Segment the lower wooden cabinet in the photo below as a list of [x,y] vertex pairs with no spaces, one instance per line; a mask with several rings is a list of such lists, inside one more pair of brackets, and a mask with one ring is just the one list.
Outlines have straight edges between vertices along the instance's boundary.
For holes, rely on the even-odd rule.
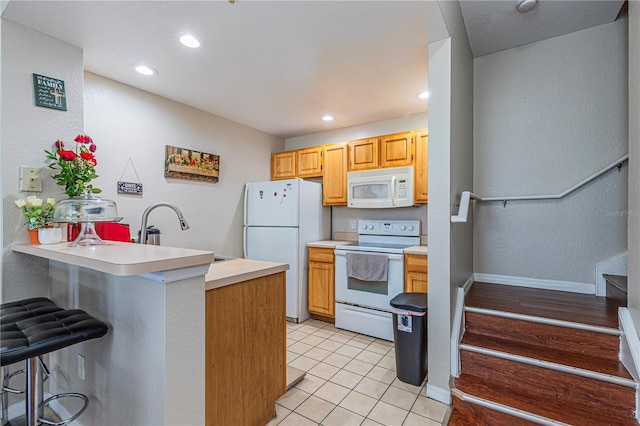
[[326,248],[308,247],[308,309],[310,313],[329,318],[335,318],[335,273],[334,248]]
[[428,293],[428,259],[426,255],[405,254],[405,292],[419,292]]

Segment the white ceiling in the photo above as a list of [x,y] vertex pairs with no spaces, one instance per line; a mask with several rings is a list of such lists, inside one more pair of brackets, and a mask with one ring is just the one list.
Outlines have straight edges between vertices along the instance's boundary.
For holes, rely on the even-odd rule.
[[507,1],[501,0],[459,0],[473,55],[477,57],[564,34],[611,22],[615,20],[624,2],[620,0],[588,1],[570,0],[539,0],[536,7],[531,11],[524,13],[517,12],[515,6],[518,0]]
[[[86,70],[200,109],[274,135],[290,137],[419,113],[427,111],[427,102],[416,99],[415,94],[427,88],[428,44],[449,36],[437,1],[256,1],[238,0],[232,4],[225,0],[193,1],[11,1],[2,16],[83,49]],[[623,1],[565,1],[541,0],[537,8],[526,14],[515,13],[513,0],[489,1],[462,0],[461,5],[474,57],[614,20]],[[188,49],[179,44],[176,37],[186,32],[194,34],[203,43],[199,49]],[[132,65],[146,63],[159,71],[157,75],[147,78],[134,72]],[[326,112],[337,118],[329,124],[320,120]]]

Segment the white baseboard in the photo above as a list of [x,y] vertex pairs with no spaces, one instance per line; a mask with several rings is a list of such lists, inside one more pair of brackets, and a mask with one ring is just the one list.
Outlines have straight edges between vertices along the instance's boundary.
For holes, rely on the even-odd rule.
[[474,280],[477,282],[482,282],[532,288],[553,290],[587,294],[595,294],[595,284],[591,283],[585,283],[568,281],[550,280],[522,277],[480,273],[474,273]]
[[[632,318],[628,308],[619,308],[618,311],[620,327],[622,333],[621,340],[620,357],[623,364],[636,380],[640,380],[640,330],[636,329]],[[636,418],[640,423],[640,384],[636,390]]]
[[451,393],[450,389],[446,388],[442,388],[434,385],[432,385],[427,382],[426,391],[426,395],[427,397],[443,403],[447,405],[451,405]]
[[596,295],[599,296],[606,296],[606,282],[602,275],[603,274],[628,275],[628,256],[627,252],[623,252],[610,259],[600,263],[595,266]]

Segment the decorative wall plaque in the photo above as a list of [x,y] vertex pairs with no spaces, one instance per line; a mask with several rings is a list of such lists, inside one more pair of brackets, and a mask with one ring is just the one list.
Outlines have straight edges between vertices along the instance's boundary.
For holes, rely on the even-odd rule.
[[33,73],[33,80],[35,103],[38,106],[55,109],[66,111],[67,110],[65,86],[65,81]]

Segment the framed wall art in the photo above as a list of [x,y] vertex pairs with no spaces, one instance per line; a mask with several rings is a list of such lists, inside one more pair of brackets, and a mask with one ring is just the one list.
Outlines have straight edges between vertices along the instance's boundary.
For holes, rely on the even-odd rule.
[[219,167],[220,157],[214,154],[178,147],[165,145],[165,177],[194,180],[200,181],[217,183],[219,178]]

